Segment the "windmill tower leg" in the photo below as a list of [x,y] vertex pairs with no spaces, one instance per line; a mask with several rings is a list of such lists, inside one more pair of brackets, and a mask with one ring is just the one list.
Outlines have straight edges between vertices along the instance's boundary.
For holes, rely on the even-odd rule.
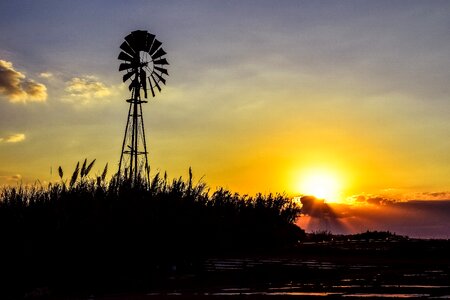
[[119,170],[118,172],[119,176],[127,178],[127,170],[125,166],[123,166],[125,169],[126,170],[122,170],[123,160],[124,160],[124,154],[126,154],[125,150],[127,138],[130,119],[130,115],[132,107],[132,104],[130,103],[128,112],[127,116],[127,124],[126,124],[124,136],[122,146],[121,154],[119,164]]
[[122,151],[119,166],[119,173],[122,178],[130,181],[134,184],[139,181],[144,181],[149,185],[149,170],[147,152],[142,109],[142,103],[146,103],[147,101],[140,100],[139,89],[135,88],[133,92],[133,98],[126,101],[130,103],[128,112],[127,121],[122,147]]
[[139,103],[139,108],[140,122],[142,130],[143,145],[143,149],[145,154],[144,168],[145,176],[147,180],[148,183],[150,183],[150,176],[149,178],[150,168],[148,163],[147,148],[146,143],[146,139],[144,123],[142,109],[142,103]]

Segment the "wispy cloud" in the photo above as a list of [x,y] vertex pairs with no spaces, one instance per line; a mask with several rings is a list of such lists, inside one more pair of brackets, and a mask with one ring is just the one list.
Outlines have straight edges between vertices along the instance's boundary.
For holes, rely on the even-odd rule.
[[43,72],[39,74],[39,77],[47,79],[49,78],[53,78],[54,77],[53,73],[49,72]]
[[47,97],[47,89],[45,85],[38,83],[31,79],[26,78],[24,74],[14,69],[13,65],[11,62],[0,60],[0,96],[5,96],[8,101],[13,103],[20,102],[24,103],[31,102],[42,102],[46,101]]
[[17,134],[12,134],[2,137],[0,137],[0,143],[4,142],[7,143],[15,143],[19,142],[24,141],[26,137],[25,134],[21,133],[15,133]]
[[405,202],[417,200],[450,200],[450,191],[420,192],[412,192],[408,191],[391,189],[387,189],[379,194],[365,194],[355,195],[351,196],[346,199],[348,203],[358,204],[381,205],[386,205],[398,202]]
[[403,201],[400,199],[398,199],[384,195],[383,195],[361,194],[363,195],[355,195],[347,198],[348,203],[351,203],[359,205],[364,205],[366,204],[379,206],[386,205],[399,201]]
[[15,174],[11,175],[0,175],[0,182],[4,181],[9,182],[17,182],[21,180],[22,180],[22,176],[19,174]]
[[65,91],[67,94],[63,99],[63,101],[70,102],[76,104],[80,104],[85,105],[94,102],[95,100],[99,100],[103,99],[111,94],[111,88],[107,86],[102,82],[96,76],[88,75],[79,77],[75,77],[70,80],[66,83]]

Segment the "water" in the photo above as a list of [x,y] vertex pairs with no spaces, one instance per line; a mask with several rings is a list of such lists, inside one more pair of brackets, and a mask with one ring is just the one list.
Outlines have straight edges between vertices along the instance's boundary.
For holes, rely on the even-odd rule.
[[[285,259],[260,259],[211,259],[205,262],[205,271],[210,274],[225,273],[234,273],[244,276],[243,274],[259,276],[256,286],[251,279],[237,284],[233,286],[207,292],[206,295],[222,296],[304,296],[320,298],[330,296],[352,298],[410,298],[433,299],[450,299],[450,276],[448,266],[435,266],[402,264],[393,266],[385,263],[376,264],[321,261],[312,259],[297,259],[293,258]],[[272,280],[271,276],[264,277],[259,273],[270,272],[281,275],[279,280]],[[283,277],[284,271],[288,282]]]
[[177,278],[167,284],[164,290],[159,290],[143,295],[143,299],[193,299],[212,296],[217,299],[243,297],[249,299],[258,299],[265,297],[276,299],[280,297],[316,298],[383,299],[450,299],[450,267],[448,263],[440,264],[431,264],[421,261],[400,261],[388,259],[375,260],[371,258],[364,259],[354,262],[353,258],[321,260],[291,257],[281,258],[253,257],[251,258],[214,258],[206,260],[202,266],[202,271],[189,279]]

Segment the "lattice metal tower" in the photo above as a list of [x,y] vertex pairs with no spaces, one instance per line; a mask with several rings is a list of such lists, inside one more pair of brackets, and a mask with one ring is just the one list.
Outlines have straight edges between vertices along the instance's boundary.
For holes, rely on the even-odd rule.
[[168,64],[167,59],[162,57],[167,53],[161,47],[162,43],[156,39],[154,35],[142,30],[137,30],[126,36],[124,41],[120,47],[121,51],[117,59],[124,61],[119,65],[119,71],[127,71],[123,76],[123,82],[130,80],[129,90],[131,93],[131,98],[126,100],[129,104],[127,120],[119,165],[119,175],[133,183],[144,180],[148,183],[150,182],[149,177],[150,170],[147,153],[148,154],[145,136],[144,124],[142,108],[142,104],[149,102],[143,99],[147,98],[148,90],[155,98],[155,90],[161,91],[161,83],[165,84],[167,80],[163,77],[168,75],[168,71],[163,67]]

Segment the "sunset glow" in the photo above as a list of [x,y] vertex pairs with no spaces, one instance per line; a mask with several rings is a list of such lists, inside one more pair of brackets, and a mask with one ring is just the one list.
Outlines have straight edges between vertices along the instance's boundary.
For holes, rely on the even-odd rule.
[[327,202],[339,202],[341,199],[341,184],[338,177],[331,172],[318,170],[316,171],[312,170],[314,171],[310,171],[299,178],[298,188],[300,193],[306,195],[311,195],[317,198],[323,199]]

